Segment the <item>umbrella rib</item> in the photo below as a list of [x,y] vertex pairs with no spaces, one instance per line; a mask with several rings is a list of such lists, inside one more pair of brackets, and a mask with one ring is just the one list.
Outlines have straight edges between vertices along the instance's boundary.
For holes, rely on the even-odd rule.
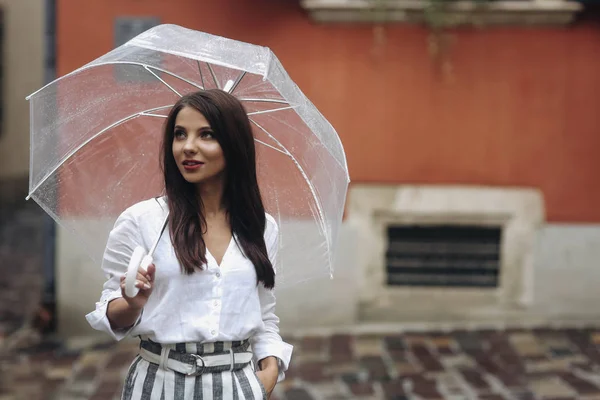
[[274,99],[252,98],[238,98],[239,101],[256,102],[266,102],[284,104],[289,104],[290,103],[284,100]]
[[161,82],[165,85],[172,91],[180,97],[182,97],[182,95],[176,90],[161,78],[154,72],[151,70],[149,66],[144,66],[145,69],[149,72]]
[[173,107],[173,105],[168,105],[164,106],[161,106],[135,113],[123,118],[120,120],[103,129],[89,138],[78,146],[73,150],[66,155],[50,172],[45,175],[35,187],[31,190],[25,200],[29,200],[34,192],[39,189],[44,182],[52,175],[69,159],[81,149],[96,138],[105,132],[128,121],[144,115],[144,113],[155,111],[167,108]]
[[243,71],[237,78],[236,80],[228,91],[231,95],[232,94],[246,74],[246,71]]
[[279,152],[287,156],[289,156],[290,155],[286,152],[281,150],[260,140],[255,138],[254,140],[259,143],[270,148]]
[[[295,108],[290,106],[291,107],[286,107],[282,108],[267,110],[259,111],[248,113],[246,114],[249,116],[271,113],[279,111],[289,110]],[[141,115],[146,116],[156,117],[163,118],[168,118],[168,116],[164,115],[149,113],[141,113]]]
[[218,89],[221,89],[221,87],[217,79],[213,69],[209,63],[206,63],[208,67],[212,77]]
[[200,74],[200,77],[202,84],[203,89],[206,88],[202,71],[200,61],[197,60],[198,69]]
[[199,89],[205,90],[204,89],[204,83],[201,87],[196,83],[189,80],[178,75],[160,68],[155,67],[144,64],[139,63],[139,65],[143,65],[145,67],[149,67],[161,72],[169,75],[173,77],[189,84]]
[[157,114],[151,113],[140,113],[141,116],[160,117],[158,118],[168,118],[168,116],[164,115]]
[[189,80],[178,75],[158,67],[151,66],[147,64],[137,62],[127,61],[113,61],[109,62],[105,62],[88,65],[82,67],[47,84],[33,93],[26,97],[26,100],[30,100],[34,96],[50,86],[56,84],[62,80],[82,71],[93,68],[101,66],[110,65],[132,65],[141,66],[145,68],[149,67],[155,70],[166,74],[185,82],[199,89],[204,89],[204,86],[200,86],[196,83]]
[[290,107],[276,108],[278,109],[265,110],[253,112],[246,114],[249,116],[263,114],[270,113],[274,112],[288,110],[296,108],[293,106],[288,106]]
[[[308,178],[307,174],[294,156],[273,136],[264,128],[250,117],[250,121],[273,140],[278,146],[282,148],[286,155],[290,157],[300,172],[309,187],[314,200],[316,204],[319,215],[320,221],[321,230],[325,237],[327,238],[324,215],[323,211],[322,206],[316,194],[314,187]],[[330,244],[328,240],[326,240],[328,254],[330,254]],[[331,270],[331,264],[330,267]]]

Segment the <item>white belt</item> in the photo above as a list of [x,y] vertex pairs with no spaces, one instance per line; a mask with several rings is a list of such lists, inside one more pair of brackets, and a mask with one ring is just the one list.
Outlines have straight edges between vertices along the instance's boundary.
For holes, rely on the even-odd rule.
[[189,353],[183,353],[194,360],[190,362],[184,362],[169,358],[169,353],[173,350],[163,347],[161,350],[161,355],[156,354],[143,348],[140,348],[140,356],[147,361],[156,364],[165,369],[169,369],[190,376],[195,376],[207,372],[216,372],[210,370],[219,367],[229,366],[229,371],[233,371],[235,365],[246,364],[250,363],[254,354],[250,352],[241,352],[235,353],[231,349],[228,354],[217,354],[200,355]]

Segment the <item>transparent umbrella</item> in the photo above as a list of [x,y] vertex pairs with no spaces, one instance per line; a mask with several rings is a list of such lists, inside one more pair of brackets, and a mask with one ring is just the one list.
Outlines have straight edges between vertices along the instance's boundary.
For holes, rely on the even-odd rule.
[[31,115],[31,148],[29,194],[58,224],[75,234],[93,260],[100,262],[109,232],[119,214],[134,203],[164,194],[159,158],[162,128],[169,110],[179,97],[194,91],[216,88],[230,92],[242,102],[252,123],[256,143],[259,183],[266,209],[278,222],[280,229],[278,275],[278,287],[298,283],[315,277],[333,274],[334,247],[341,222],[349,178],[343,146],[335,130],[290,78],[274,54],[267,48],[170,25],[161,25],[151,29],[92,62],[56,80],[29,96]]

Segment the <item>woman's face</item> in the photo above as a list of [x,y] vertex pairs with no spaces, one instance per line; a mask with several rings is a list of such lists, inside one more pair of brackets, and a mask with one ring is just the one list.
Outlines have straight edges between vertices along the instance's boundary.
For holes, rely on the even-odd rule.
[[180,110],[175,120],[174,137],[172,147],[173,155],[180,172],[189,183],[199,184],[222,179],[225,168],[225,159],[221,146],[215,138],[212,130],[204,115],[193,108],[186,106]]

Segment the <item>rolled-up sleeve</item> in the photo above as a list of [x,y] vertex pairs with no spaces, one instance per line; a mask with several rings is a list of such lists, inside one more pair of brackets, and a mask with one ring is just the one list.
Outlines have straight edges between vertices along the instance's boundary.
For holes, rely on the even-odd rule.
[[109,235],[102,263],[102,269],[107,279],[104,284],[100,299],[96,304],[96,309],[85,316],[91,327],[97,330],[106,332],[116,340],[121,340],[129,335],[132,329],[141,322],[142,313],[134,325],[124,329],[113,329],[110,324],[107,315],[108,304],[113,300],[122,297],[120,286],[120,277],[126,273],[130,259],[135,248],[140,245],[141,241],[139,230],[135,220],[126,210],[117,220]]
[[[285,377],[285,372],[289,367],[290,362],[293,350],[293,346],[283,341],[279,333],[279,318],[275,315],[276,298],[273,290],[267,289],[261,283],[258,288],[263,324],[263,329],[253,335],[251,342],[256,364],[260,360],[270,356],[277,357],[279,365],[279,371],[278,382],[282,381]],[[270,229],[267,236],[266,241],[269,257],[275,270],[276,266],[278,247],[278,229],[273,220],[274,228]]]

